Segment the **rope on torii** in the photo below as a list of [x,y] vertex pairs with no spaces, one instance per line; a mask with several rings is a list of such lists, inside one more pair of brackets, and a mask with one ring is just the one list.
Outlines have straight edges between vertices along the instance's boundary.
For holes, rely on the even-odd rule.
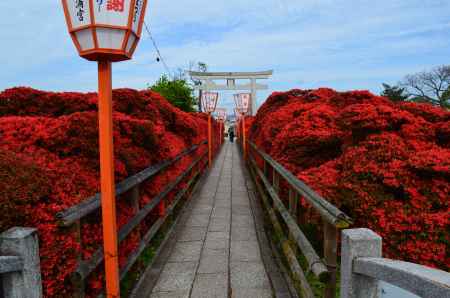
[[[262,84],[258,84],[256,80],[265,79],[269,79],[273,74],[273,69],[268,71],[256,72],[204,72],[190,71],[188,72],[192,79],[202,82],[201,84],[194,87],[195,90],[204,91],[221,91],[246,90],[251,92],[251,104],[249,113],[252,115],[256,115],[257,109],[257,96],[256,94],[257,90],[267,90],[269,85]],[[236,84],[236,80],[248,80],[248,84]],[[225,80],[227,84],[216,84],[214,80]]]

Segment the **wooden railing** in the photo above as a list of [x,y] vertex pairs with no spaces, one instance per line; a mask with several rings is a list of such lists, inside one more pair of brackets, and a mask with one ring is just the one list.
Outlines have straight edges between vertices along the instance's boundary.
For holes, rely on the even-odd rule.
[[[176,187],[182,182],[187,180],[186,185],[177,192],[169,207],[167,206],[163,216],[159,217],[145,234],[140,236],[140,241],[137,247],[127,258],[126,264],[120,269],[120,280],[124,280],[123,279],[167,220],[169,216],[173,213],[178,204],[184,197],[188,196],[190,192],[207,166],[208,151],[198,153],[202,147],[208,141],[204,141],[177,155],[175,158],[150,167],[133,176],[128,178],[117,185],[116,190],[116,194],[117,200],[124,199],[128,199],[134,210],[134,215],[126,224],[122,226],[118,232],[118,242],[120,243],[136,230],[143,221],[158,205],[164,201],[168,194],[176,190]],[[140,195],[140,187],[142,183],[147,181],[171,166],[184,157],[195,154],[197,157],[176,179],[167,185],[148,203],[141,207],[139,203]],[[62,212],[57,214],[60,224],[65,227],[70,227],[75,230],[79,244],[82,245],[81,236],[83,219],[100,209],[101,195],[96,193],[96,195]],[[71,277],[71,281],[75,289],[74,297],[84,297],[86,281],[88,277],[95,269],[99,267],[104,259],[103,248],[98,248],[89,259],[83,259],[80,253],[78,260],[78,264],[75,271]]]
[[[291,277],[297,290],[304,297],[314,297],[313,287],[307,277],[308,272],[312,272],[315,277],[325,285],[323,296],[329,298],[336,296],[337,272],[337,251],[339,230],[350,226],[352,221],[349,217],[310,188],[268,155],[260,150],[253,142],[247,140],[247,162],[258,192],[272,224],[273,230],[289,268]],[[299,208],[299,200],[300,196],[311,206],[313,211],[318,213],[323,223],[323,258],[321,258],[301,228],[299,223],[305,223],[305,212]],[[288,204],[283,201],[282,193],[288,193]],[[282,184],[288,189],[280,189]],[[262,164],[262,170],[257,164]],[[305,260],[306,264],[300,260]]]

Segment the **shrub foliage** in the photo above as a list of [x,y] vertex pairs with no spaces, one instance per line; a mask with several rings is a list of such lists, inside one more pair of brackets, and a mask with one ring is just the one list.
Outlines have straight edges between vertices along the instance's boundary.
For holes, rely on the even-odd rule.
[[393,102],[365,91],[339,92],[329,89],[312,90],[292,90],[288,92],[272,94],[260,109],[250,130],[251,139],[261,148],[330,201],[349,214],[355,221],[354,227],[367,227],[373,229],[383,237],[385,255],[391,257],[449,270],[450,216],[449,202],[450,184],[450,113],[440,108],[428,104]]
[[[45,297],[56,297],[71,296],[72,290],[68,278],[75,269],[79,253],[86,259],[102,245],[101,221],[99,211],[83,221],[81,226],[82,246],[78,245],[74,230],[59,227],[55,214],[81,202],[99,191],[99,167],[97,97],[95,93],[56,93],[40,91],[28,88],[13,88],[0,93],[0,211],[0,232],[14,226],[38,227],[39,232],[41,263]],[[127,89],[113,90],[115,165],[116,183],[150,166],[169,159],[207,138],[207,115],[186,113],[174,107],[157,93],[150,91],[138,91]],[[196,156],[187,156],[140,188],[141,205],[147,203],[169,183],[190,165]],[[120,264],[124,264],[128,255],[138,244],[135,232],[120,245]],[[118,202],[118,226],[124,225],[133,215],[132,208],[124,199]],[[88,296],[95,296],[102,287],[102,265],[89,279]],[[139,227],[144,231],[149,228],[157,215],[153,214]],[[204,145],[199,153],[205,150]]]

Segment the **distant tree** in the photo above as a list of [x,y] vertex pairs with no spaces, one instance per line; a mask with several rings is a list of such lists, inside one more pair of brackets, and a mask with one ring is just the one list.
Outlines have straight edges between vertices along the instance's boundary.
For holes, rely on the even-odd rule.
[[400,86],[406,88],[409,96],[411,96],[413,101],[419,101],[428,102],[446,108],[450,108],[450,66],[439,66],[430,71],[426,71],[406,76],[404,80],[400,84]]
[[445,102],[445,108],[450,109],[450,86],[442,95],[442,97]]
[[[189,71],[207,72],[208,71],[208,67],[206,63],[202,62],[198,62],[196,63],[191,61],[189,67]],[[202,111],[201,103],[202,91],[201,89],[199,92],[199,96],[196,102],[196,103],[198,106],[198,111]],[[191,78],[190,79],[190,80],[193,86],[197,86],[201,85],[201,81],[199,80],[195,80]]]
[[195,106],[195,99],[193,95],[193,90],[186,80],[179,77],[175,77],[172,81],[164,74],[154,85],[150,87],[151,90],[156,92],[160,94],[166,98],[170,102],[175,106],[186,112],[191,112],[195,111],[194,104]]
[[392,86],[388,84],[384,83],[382,84],[384,89],[380,96],[388,97],[391,101],[396,102],[400,102],[408,100],[409,96],[406,92],[406,88],[404,88],[397,86]]

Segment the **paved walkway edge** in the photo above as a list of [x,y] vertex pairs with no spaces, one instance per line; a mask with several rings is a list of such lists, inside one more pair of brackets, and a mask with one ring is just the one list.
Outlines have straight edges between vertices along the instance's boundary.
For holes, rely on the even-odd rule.
[[285,298],[298,297],[291,287],[281,262],[271,241],[264,210],[262,208],[256,188],[237,145],[226,143],[218,155],[213,167],[201,176],[190,199],[186,203],[178,217],[168,232],[153,261],[146,269],[130,297],[137,298],[208,298]]
[[272,285],[275,297],[278,298],[298,297],[290,281],[290,279],[278,254],[268,236],[265,227],[265,221],[263,208],[259,199],[257,191],[251,176],[243,161],[242,166],[246,181],[251,207],[255,221],[257,236],[260,247],[263,262]]
[[190,216],[193,206],[211,171],[207,170],[202,176],[201,176],[194,189],[192,196],[186,203],[177,219],[168,232],[165,238],[155,254],[155,258],[148,266],[134,288],[129,298],[136,298],[149,297],[168,259],[172,252],[177,240],[177,235],[181,230]]

